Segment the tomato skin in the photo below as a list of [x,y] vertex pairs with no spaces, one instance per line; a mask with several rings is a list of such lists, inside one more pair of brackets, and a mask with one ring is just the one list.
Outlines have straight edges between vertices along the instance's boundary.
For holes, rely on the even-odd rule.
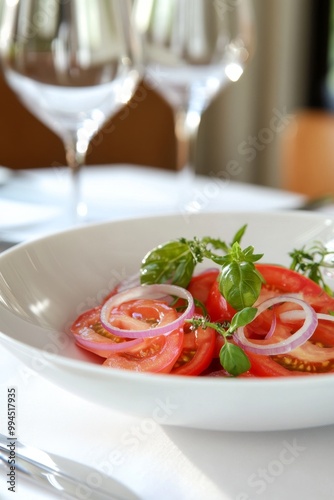
[[[195,276],[193,276],[187,288],[194,298],[196,300],[206,305],[210,291],[212,286],[216,281],[219,274],[219,269],[209,269]],[[200,307],[196,307],[196,313],[203,314],[203,312]]]
[[[179,357],[171,371],[171,374],[180,375],[192,375],[190,376],[200,375],[211,363],[216,343],[216,334],[214,330],[210,328],[203,329],[199,328],[194,331],[190,331],[189,333],[185,333],[182,351]],[[189,351],[195,353],[188,362],[182,363],[182,357],[187,355]]]
[[210,290],[205,304],[210,320],[214,322],[218,322],[231,321],[232,317],[235,315],[236,311],[232,306],[230,306],[219,290],[219,284],[217,279],[212,285]]
[[[211,321],[216,322],[230,321],[236,312],[227,302],[219,290],[218,275],[219,277],[219,269],[209,269],[193,277],[189,283],[188,290],[193,296],[197,300],[204,304]],[[195,311],[199,314],[204,313],[198,306]]]

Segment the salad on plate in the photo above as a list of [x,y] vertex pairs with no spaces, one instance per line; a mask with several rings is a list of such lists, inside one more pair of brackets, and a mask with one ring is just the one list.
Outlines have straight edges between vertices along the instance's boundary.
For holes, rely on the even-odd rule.
[[[97,306],[86,311],[76,318],[70,329],[78,346],[95,354],[103,366],[120,369],[187,376],[238,377],[242,378],[263,377],[308,376],[334,372],[334,296],[326,280],[326,274],[334,265],[334,253],[320,242],[290,252],[291,262],[290,267],[265,262],[263,254],[255,253],[253,246],[242,248],[241,241],[248,225],[244,225],[236,233],[231,243],[209,237],[188,239],[182,238],[164,243],[153,249],[144,257],[138,274],[122,282]],[[197,273],[196,266],[208,261],[207,269]]]

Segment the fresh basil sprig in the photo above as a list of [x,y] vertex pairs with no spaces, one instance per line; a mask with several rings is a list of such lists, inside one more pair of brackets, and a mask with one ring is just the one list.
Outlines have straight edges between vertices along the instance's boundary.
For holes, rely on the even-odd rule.
[[219,356],[222,367],[229,373],[234,376],[237,376],[249,370],[251,365],[248,357],[244,351],[238,346],[229,341],[236,329],[249,323],[254,319],[257,309],[253,307],[247,307],[235,314],[232,319],[230,325],[210,321],[204,317],[195,317],[186,321],[191,324],[193,328],[213,328],[218,333],[224,337],[224,343],[220,350]]
[[263,254],[254,254],[254,249],[250,246],[242,250],[240,244],[241,239],[245,232],[247,225],[244,225],[238,230],[230,244],[218,239],[207,237],[201,239],[197,238],[190,240],[183,238],[160,245],[149,252],[142,261],[140,272],[141,284],[169,283],[181,286],[186,288],[191,280],[196,265],[206,259],[210,260],[221,267],[219,279],[219,287],[222,294],[234,309],[239,310],[253,305],[258,298],[263,280],[261,275],[256,269],[254,263],[261,258]]
[[262,276],[257,270],[254,263],[260,259],[262,255],[253,253],[254,251],[253,247],[248,247],[243,251],[238,242],[235,242],[227,255],[222,258],[222,269],[219,278],[219,289],[222,294],[230,305],[237,310],[242,310],[243,308],[252,306],[259,296],[264,280]]
[[294,270],[301,274],[306,276],[323,288],[329,295],[333,296],[334,294],[330,287],[326,283],[323,276],[323,269],[334,269],[334,251],[327,249],[325,245],[321,242],[315,242],[309,249],[305,245],[300,249],[295,249],[288,254],[292,259],[290,266],[290,269]]

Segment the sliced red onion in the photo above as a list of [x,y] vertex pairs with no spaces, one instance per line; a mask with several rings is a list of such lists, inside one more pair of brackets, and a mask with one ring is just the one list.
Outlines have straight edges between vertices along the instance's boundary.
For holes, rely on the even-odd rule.
[[332,315],[321,313],[317,313],[318,320],[322,320],[334,322],[334,316]]
[[[290,311],[286,311],[282,313],[281,313],[279,317],[282,322],[286,322],[291,321],[289,322],[303,320],[305,317],[305,312],[302,310],[292,310]],[[334,322],[334,316],[329,314],[321,313],[316,313],[318,320],[323,320],[327,321]]]
[[270,329],[269,330],[264,338],[266,340],[271,338],[274,333],[274,332],[276,328],[277,321],[276,314],[274,314],[273,317]]
[[[119,337],[134,338],[138,338],[142,339],[148,337],[153,337],[168,334],[183,325],[185,320],[193,316],[195,307],[192,295],[185,289],[178,286],[167,284],[155,284],[151,285],[142,285],[119,293],[111,297],[106,301],[101,310],[100,319],[103,326],[106,330]],[[129,329],[121,329],[111,324],[109,320],[111,310],[115,307],[132,300],[141,299],[158,299],[165,298],[166,294],[178,297],[187,300],[188,304],[184,312],[173,321],[167,324],[139,330]]]
[[254,342],[246,338],[244,331],[244,327],[239,327],[233,336],[238,345],[248,351],[264,355],[273,355],[284,354],[291,351],[306,342],[312,335],[317,327],[318,321],[317,315],[313,308],[304,301],[293,296],[285,295],[270,298],[259,305],[257,313],[254,319],[258,316],[265,310],[277,304],[285,302],[292,302],[297,304],[302,307],[304,315],[304,322],[301,328],[300,328],[287,339],[285,339],[274,344],[266,344],[262,345]]
[[74,334],[77,343],[82,346],[88,349],[93,349],[101,351],[119,352],[126,351],[138,345],[144,341],[140,338],[130,340],[121,342],[116,342],[110,341],[110,343],[104,342],[97,342],[93,340],[90,340],[83,338],[80,335]]
[[291,322],[303,320],[305,319],[305,314],[304,310],[303,310],[297,309],[299,310],[294,310],[286,311],[280,314],[279,317],[282,322]]

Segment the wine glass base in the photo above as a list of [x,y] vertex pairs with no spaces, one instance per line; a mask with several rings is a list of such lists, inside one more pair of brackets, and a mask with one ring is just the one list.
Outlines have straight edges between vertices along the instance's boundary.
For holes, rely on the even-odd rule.
[[188,165],[177,173],[177,183],[176,210],[184,214],[191,214],[199,212],[201,210],[201,206],[196,199],[195,182],[195,172],[193,166]]

